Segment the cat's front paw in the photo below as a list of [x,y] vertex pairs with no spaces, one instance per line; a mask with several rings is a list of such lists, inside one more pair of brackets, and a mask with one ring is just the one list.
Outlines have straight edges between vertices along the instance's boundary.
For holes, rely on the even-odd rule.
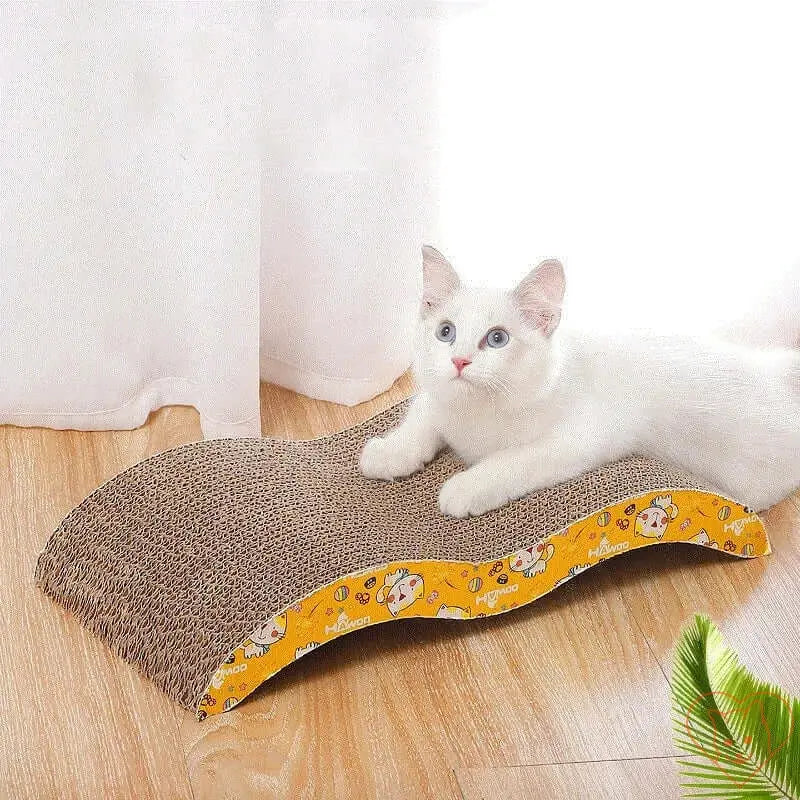
[[439,506],[442,513],[451,516],[462,518],[473,516],[478,516],[505,505],[508,499],[498,488],[487,483],[485,476],[472,470],[468,469],[453,476],[442,485],[439,496]]
[[367,441],[362,451],[359,462],[359,467],[361,474],[368,478],[384,480],[392,480],[396,478],[405,477],[423,468],[425,462],[420,458],[416,458],[413,453],[404,451],[396,443],[380,437],[375,437]]

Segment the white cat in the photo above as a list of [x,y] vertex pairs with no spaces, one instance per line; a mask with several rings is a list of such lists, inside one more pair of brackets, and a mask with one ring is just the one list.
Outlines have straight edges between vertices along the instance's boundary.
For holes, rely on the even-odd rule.
[[[404,477],[422,468],[443,446],[449,446],[468,466],[445,482],[438,497],[441,512],[458,517],[482,514],[517,498],[634,453],[668,461],[710,482],[717,490],[759,510],[773,504],[800,486],[800,352],[787,346],[758,349],[720,340],[649,334],[600,335],[558,328],[566,280],[559,261],[543,261],[512,291],[463,287],[451,264],[433,247],[423,250],[423,297],[416,339],[414,371],[420,389],[401,424],[385,436],[368,440],[360,457],[360,469],[366,477],[388,480]],[[800,323],[785,335],[794,343],[800,334]]]

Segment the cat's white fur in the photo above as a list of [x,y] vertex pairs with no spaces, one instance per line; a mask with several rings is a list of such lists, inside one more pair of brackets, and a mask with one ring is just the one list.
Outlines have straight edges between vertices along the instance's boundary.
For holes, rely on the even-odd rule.
[[[437,250],[423,248],[424,291],[416,342],[414,369],[420,390],[401,424],[385,436],[367,441],[359,466],[366,477],[389,480],[409,475],[425,466],[443,446],[450,446],[468,467],[443,483],[438,500],[442,513],[460,517],[483,514],[537,489],[549,486],[633,453],[669,461],[710,482],[717,490],[758,510],[770,506],[800,486],[800,352],[782,341],[762,350],[722,340],[648,334],[603,335],[559,328],[565,276],[559,262],[543,262],[513,292],[463,287],[452,267]],[[506,347],[486,347],[485,334],[499,325],[511,335]],[[441,342],[434,333],[443,320],[456,326],[455,342]],[[460,378],[452,357],[471,358]],[[800,324],[784,334],[794,344],[800,334]],[[781,317],[788,320],[798,309],[788,309]]]

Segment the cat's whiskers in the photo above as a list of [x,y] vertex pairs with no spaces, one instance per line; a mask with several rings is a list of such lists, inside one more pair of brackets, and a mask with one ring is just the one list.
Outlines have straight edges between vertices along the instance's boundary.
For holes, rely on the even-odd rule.
[[511,401],[512,397],[511,384],[499,376],[495,375],[485,375],[485,381],[490,391],[490,396],[494,401],[494,393],[501,395],[506,401]]
[[495,394],[491,390],[491,383],[490,385],[489,397],[492,411],[493,419],[498,417]]
[[499,376],[494,376],[492,380],[493,380],[493,386],[494,386],[503,393],[506,397],[510,399],[511,395],[511,383],[505,379]]

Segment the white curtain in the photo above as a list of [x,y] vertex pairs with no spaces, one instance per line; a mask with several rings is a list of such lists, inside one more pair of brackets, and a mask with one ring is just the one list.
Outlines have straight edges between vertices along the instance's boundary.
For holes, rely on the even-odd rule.
[[265,109],[270,109],[262,177],[261,377],[310,395],[349,404],[360,402],[387,388],[410,364],[411,333],[418,307],[421,276],[420,244],[434,235],[434,198],[439,26],[435,4],[407,3],[369,3],[303,4],[280,16],[269,48],[267,74],[280,77],[265,82]]
[[316,2],[312,3],[124,2],[110,5],[54,3],[0,3],[0,423],[94,429],[138,426],[161,404],[196,405],[206,436],[253,435],[259,432],[258,375],[318,397],[348,403],[362,402],[388,386],[410,363],[410,335],[419,289],[419,243],[431,229],[436,29],[447,3]]
[[251,56],[261,45],[242,5],[121,3],[98,8],[84,3],[50,4],[11,3],[2,5],[0,25],[0,70],[2,74],[0,234],[0,423],[90,429],[134,427],[143,423],[151,410],[168,403],[197,406],[206,436],[258,434],[258,344],[259,174],[253,134],[260,114],[260,65]]

